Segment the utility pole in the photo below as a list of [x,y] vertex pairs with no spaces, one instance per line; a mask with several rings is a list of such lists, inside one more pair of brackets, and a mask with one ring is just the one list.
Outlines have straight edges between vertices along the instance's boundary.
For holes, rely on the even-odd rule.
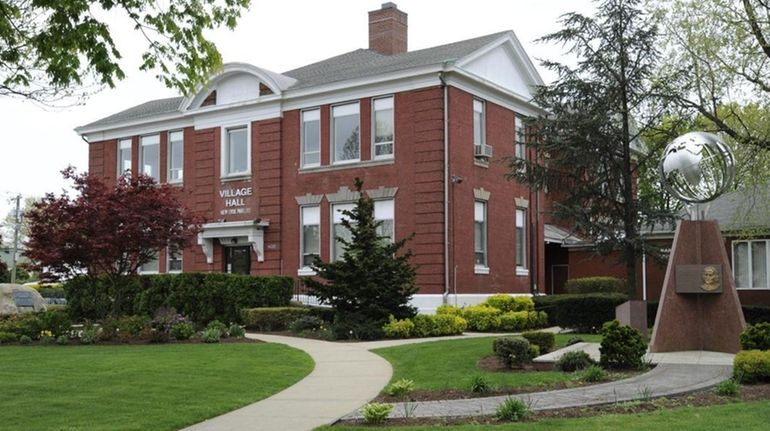
[[20,194],[15,197],[15,207],[14,220],[15,218],[14,235],[13,247],[12,262],[10,283],[16,283],[17,258],[18,248],[19,234],[21,221],[20,212],[20,202],[21,196]]

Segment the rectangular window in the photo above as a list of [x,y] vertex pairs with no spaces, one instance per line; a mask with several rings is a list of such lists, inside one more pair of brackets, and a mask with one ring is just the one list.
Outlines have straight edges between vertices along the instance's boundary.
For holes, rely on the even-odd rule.
[[389,158],[393,156],[394,152],[394,97],[390,97],[374,99],[373,104],[374,140],[374,158]]
[[348,242],[352,241],[352,235],[349,229],[348,229],[342,225],[342,221],[350,218],[341,212],[346,211],[352,211],[356,205],[351,203],[349,204],[337,204],[332,206],[332,221],[333,225],[332,230],[333,233],[332,260],[336,260],[342,257],[346,248],[346,246],[338,239],[342,238]]
[[320,206],[305,206],[301,208],[301,225],[302,225],[300,242],[301,252],[301,268],[308,268],[312,265],[314,258],[320,255]]
[[142,274],[153,274],[159,272],[159,259],[157,253],[153,260],[142,265],[138,268],[138,272]]
[[515,120],[515,157],[522,159],[526,159],[525,148],[525,130],[522,118],[516,117]]
[[182,272],[182,253],[174,248],[167,248],[167,273],[178,273]]
[[474,145],[480,145],[485,144],[485,109],[484,102],[478,99],[474,99],[473,104],[473,133]]
[[230,176],[248,174],[250,169],[250,156],[248,136],[248,127],[242,126],[243,127],[231,128],[226,129],[225,138],[225,143],[223,147],[223,176]]
[[481,201],[475,201],[474,212],[474,233],[475,265],[478,267],[487,267],[487,240],[486,211],[486,203]]
[[349,104],[336,106],[332,107],[332,125],[333,163],[360,161],[359,106],[357,102]]
[[527,255],[526,251],[526,209],[517,208],[516,211],[515,221],[516,225],[515,236],[516,246],[515,250],[516,256],[516,265],[517,269],[525,269],[527,265],[526,259]]
[[382,222],[377,228],[377,234],[382,237],[388,238],[391,242],[395,242],[394,219],[394,200],[390,199],[391,200],[378,200],[374,202],[374,217],[376,221]]
[[320,109],[315,109],[302,112],[302,127],[301,131],[302,135],[302,167],[320,166]]
[[141,136],[141,149],[140,153],[141,167],[140,171],[143,174],[151,177],[158,182],[160,181],[160,144],[159,135]]
[[170,132],[168,136],[168,182],[173,183],[178,182],[182,182],[183,178],[183,160],[184,156],[183,131],[176,131],[174,132]]
[[770,288],[768,284],[768,241],[764,240],[759,240],[755,241],[733,241],[733,272],[737,288],[756,288],[765,289]]
[[118,142],[118,157],[117,172],[118,176],[123,175],[126,171],[130,171],[132,168],[132,139],[123,139]]

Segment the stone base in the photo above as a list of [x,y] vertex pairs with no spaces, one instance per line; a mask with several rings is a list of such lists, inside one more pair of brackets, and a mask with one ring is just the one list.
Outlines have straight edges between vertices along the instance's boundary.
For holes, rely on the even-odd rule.
[[647,305],[646,301],[638,300],[630,300],[616,307],[615,312],[616,318],[621,324],[630,326],[639,331],[646,340],[648,337],[647,312]]

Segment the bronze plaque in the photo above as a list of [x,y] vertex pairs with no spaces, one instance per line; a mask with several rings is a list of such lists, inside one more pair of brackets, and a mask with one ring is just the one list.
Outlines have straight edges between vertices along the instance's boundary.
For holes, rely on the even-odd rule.
[[723,293],[722,272],[722,266],[718,264],[710,265],[676,265],[676,293]]

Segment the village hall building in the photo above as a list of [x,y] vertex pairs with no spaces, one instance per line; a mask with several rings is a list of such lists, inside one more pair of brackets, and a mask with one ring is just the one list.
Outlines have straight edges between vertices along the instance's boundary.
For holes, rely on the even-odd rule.
[[548,222],[548,197],[504,177],[509,171],[505,157],[529,157],[523,118],[545,113],[531,102],[533,87],[544,83],[512,30],[415,51],[407,51],[407,15],[389,2],[369,14],[369,46],[280,74],[252,64],[228,63],[194,95],[147,102],[75,129],[89,144],[89,172],[111,182],[128,169],[177,186],[183,202],[206,220],[196,246],[174,253],[161,249],[158,262],[143,267],[143,272],[228,272],[260,275],[281,274],[296,277],[314,275],[309,265],[316,254],[326,261],[338,258],[342,250],[336,238],[347,234],[340,225],[343,210],[351,208],[358,197],[352,182],[359,176],[364,182],[364,192],[375,201],[375,217],[382,222],[382,233],[399,239],[415,233],[408,245],[413,251],[419,289],[413,303],[426,312],[443,303],[461,304],[481,302],[488,294],[546,292],[546,277],[553,273],[545,264],[545,242],[558,243],[569,233]]

